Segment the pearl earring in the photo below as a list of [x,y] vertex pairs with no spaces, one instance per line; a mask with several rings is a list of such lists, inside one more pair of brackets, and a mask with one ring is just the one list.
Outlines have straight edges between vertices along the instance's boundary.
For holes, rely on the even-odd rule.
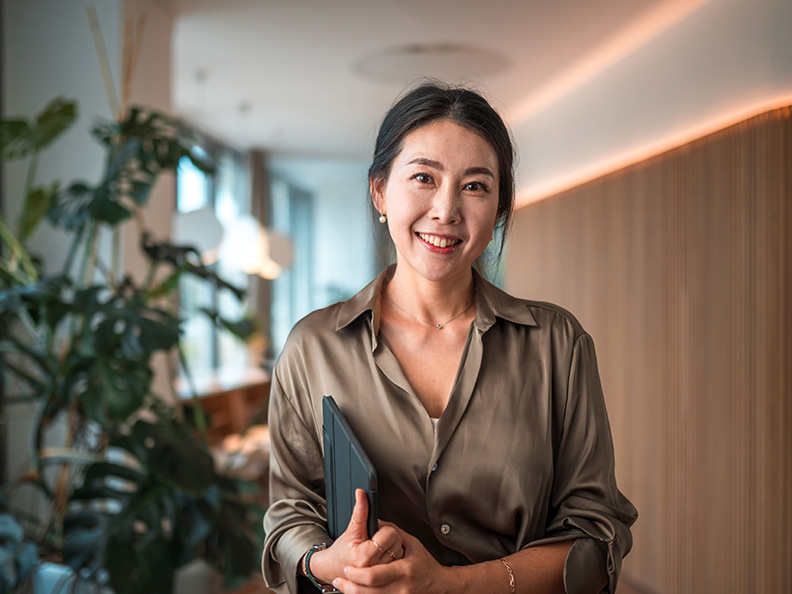
[[383,213],[381,213],[379,219],[378,219],[380,223],[384,224],[387,220],[386,215]]

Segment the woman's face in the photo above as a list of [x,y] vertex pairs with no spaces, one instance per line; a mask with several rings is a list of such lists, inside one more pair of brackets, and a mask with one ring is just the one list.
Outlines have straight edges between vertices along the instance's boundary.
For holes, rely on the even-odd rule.
[[387,180],[382,184],[372,183],[371,193],[377,210],[386,214],[390,234],[395,244],[399,271],[414,273],[428,280],[441,281],[469,274],[472,263],[484,250],[492,238],[497,216],[499,189],[497,157],[489,142],[469,129],[447,120],[439,120],[416,129],[404,138],[402,151],[394,160]]

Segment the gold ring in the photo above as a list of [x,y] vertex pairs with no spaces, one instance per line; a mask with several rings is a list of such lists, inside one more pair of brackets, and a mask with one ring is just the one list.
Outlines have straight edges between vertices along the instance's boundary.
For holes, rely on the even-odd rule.
[[388,554],[394,562],[396,559],[394,553],[389,549],[386,550],[381,547],[377,541],[372,538],[371,540],[379,550],[380,552],[384,554]]

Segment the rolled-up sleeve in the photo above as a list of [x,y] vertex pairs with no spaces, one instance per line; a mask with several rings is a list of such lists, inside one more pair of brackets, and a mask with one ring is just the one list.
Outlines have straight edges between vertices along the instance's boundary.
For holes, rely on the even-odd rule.
[[530,544],[533,546],[562,538],[577,539],[567,557],[564,569],[564,582],[568,594],[587,594],[602,591],[615,592],[623,558],[633,545],[630,527],[637,518],[637,510],[617,488],[614,470],[615,465],[611,433],[598,372],[594,345],[589,335],[581,334],[575,341],[570,367],[560,440],[557,452],[551,502],[552,515],[544,538]]
[[290,384],[286,387],[296,389],[288,371],[276,368],[271,386],[269,419],[271,442],[270,498],[273,503],[268,510],[264,520],[265,538],[262,562],[262,570],[266,585],[279,594],[298,593],[297,566],[302,556],[312,545],[324,542],[331,542],[326,530],[326,513],[325,500],[317,494],[324,492],[323,458],[320,444],[315,433],[287,395],[283,383]]

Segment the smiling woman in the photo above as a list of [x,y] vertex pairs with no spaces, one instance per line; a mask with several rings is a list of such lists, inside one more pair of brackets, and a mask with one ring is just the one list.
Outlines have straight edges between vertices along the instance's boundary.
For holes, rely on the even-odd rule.
[[[387,224],[397,252],[397,276],[414,275],[410,283],[421,282],[421,277],[434,282],[455,280],[459,275],[469,275],[472,264],[489,244],[495,227],[498,205],[497,157],[487,140],[467,128],[443,119],[418,128],[405,137],[402,150],[394,161],[387,179],[374,179],[371,183],[371,194],[376,209],[388,218]],[[446,295],[446,309],[454,310],[453,295]],[[471,295],[458,295],[458,299],[469,303]],[[390,287],[405,286],[395,277]],[[401,301],[411,298],[403,294]]]
[[[273,373],[270,406],[272,504],[265,520],[264,578],[278,592],[308,592],[318,583],[323,591],[364,592],[595,592],[615,590],[622,558],[630,549],[635,510],[615,485],[612,443],[591,339],[572,315],[556,306],[514,298],[491,285],[474,270],[474,262],[491,242],[497,228],[507,229],[513,207],[512,144],[501,118],[480,95],[466,89],[428,83],[404,95],[387,114],[380,129],[368,178],[372,204],[394,243],[397,262],[351,299],[310,314],[294,327]],[[378,472],[380,528],[370,539],[366,531],[367,499],[359,496],[348,527],[334,543],[328,538],[322,441],[321,396],[333,395]]]

